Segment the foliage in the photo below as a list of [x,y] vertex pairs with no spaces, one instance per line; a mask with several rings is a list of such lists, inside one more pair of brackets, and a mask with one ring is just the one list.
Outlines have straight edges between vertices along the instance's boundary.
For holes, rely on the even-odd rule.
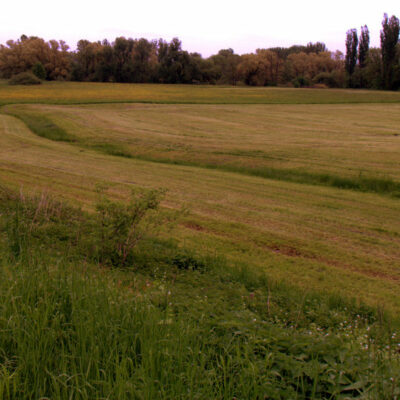
[[64,204],[51,198],[47,193],[43,193],[39,196],[29,196],[22,193],[17,194],[0,186],[0,211],[8,215],[5,219],[8,242],[8,246],[13,257],[17,259],[21,257],[30,257],[29,249],[49,247],[59,251],[62,247],[67,248],[70,255],[88,258],[104,265],[115,266],[132,266],[134,261],[133,253],[139,243],[150,235],[154,236],[160,227],[166,228],[178,217],[178,213],[162,213],[158,208],[165,191],[161,190],[155,190],[140,194],[133,192],[129,202],[125,204],[111,201],[103,191],[99,189],[100,198],[96,206],[96,214],[90,217],[79,209]]
[[375,89],[379,89],[383,87],[382,74],[382,60],[381,49],[377,48],[369,48],[367,63],[365,67],[362,71],[364,78],[363,82],[365,86],[364,87]]
[[159,205],[165,191],[161,190],[153,190],[143,194],[138,194],[132,193],[131,200],[127,203],[119,203],[111,201],[100,189],[100,199],[96,205],[97,217],[97,227],[98,227],[94,244],[95,257],[103,264],[108,264],[114,266],[119,266],[132,265],[133,261],[133,251],[140,241],[150,232],[154,233],[155,229],[160,225],[167,221],[161,217],[159,210]]
[[63,80],[68,78],[69,74],[69,65],[70,63],[68,50],[69,48],[64,41],[57,41],[53,40],[46,42],[40,38],[32,36],[33,37],[22,37],[18,41],[11,40],[7,41],[7,46],[0,46],[0,70],[5,78],[9,78],[13,75],[23,72],[30,71],[35,64],[41,63],[46,70],[47,78],[53,80]]
[[22,72],[18,74],[13,76],[12,77],[9,81],[10,86],[11,85],[34,85],[41,84],[41,80],[32,73],[30,72]]
[[361,69],[365,68],[368,59],[369,45],[370,39],[369,30],[366,24],[361,29],[361,33],[360,37],[358,55],[358,64]]
[[251,54],[243,55],[238,67],[238,75],[247,85],[256,86],[266,86],[268,85],[273,86],[277,85],[280,80],[280,75],[282,67],[282,63],[275,52],[265,49],[257,49],[256,54]]
[[352,29],[346,32],[346,48],[345,65],[345,69],[348,75],[349,79],[348,86],[352,87],[352,83],[351,78],[354,72],[356,66],[357,60],[358,38],[357,31],[356,29]]
[[299,88],[309,86],[310,84],[309,80],[303,76],[297,76],[292,82],[294,87]]
[[341,79],[340,75],[334,72],[322,72],[320,73],[314,77],[313,82],[315,84],[323,84],[331,88],[339,88],[343,86],[343,83]]
[[37,62],[37,63],[33,65],[32,69],[32,73],[38,78],[42,80],[45,80],[47,75],[46,72],[46,71],[41,62]]
[[235,50],[231,49],[224,49],[219,51],[218,54],[210,57],[210,61],[211,61],[215,71],[215,78],[218,83],[223,84],[227,84],[236,85],[239,80],[238,65],[240,63],[241,57],[233,52]]
[[277,47],[266,49],[258,49],[252,53],[239,56],[231,49],[222,49],[216,54],[204,59],[199,53],[191,53],[183,49],[181,41],[175,37],[169,42],[162,39],[149,41],[143,38],[137,39],[118,37],[111,43],[106,40],[91,42],[87,40],[78,40],[76,51],[72,52],[64,41],[46,41],[34,36],[28,37],[24,35],[17,41],[11,40],[7,41],[6,46],[0,45],[0,75],[7,78],[18,73],[33,70],[40,79],[100,82],[185,84],[214,83],[235,85],[241,83],[252,86],[266,86],[291,85],[294,80],[297,86],[303,78],[311,82],[320,74],[331,74],[337,77],[342,77],[343,73],[347,73],[347,81],[336,79],[329,84],[333,87],[351,87],[396,89],[400,84],[400,59],[394,55],[398,39],[398,19],[394,16],[389,20],[385,13],[381,35],[382,67],[380,71],[373,67],[366,71],[369,65],[369,31],[366,25],[361,27],[360,41],[358,50],[358,37],[356,29],[348,30],[346,36],[346,55],[344,60],[340,51],[330,52],[324,43],[318,42],[292,46],[287,48]]
[[396,60],[396,51],[399,40],[400,26],[400,22],[398,18],[393,15],[389,20],[388,14],[384,14],[384,18],[382,22],[382,28],[380,36],[381,40],[382,64],[382,75],[383,87],[388,90],[394,90],[400,87],[400,86],[397,86],[397,79],[400,79],[396,77],[397,68],[400,62],[400,59]]

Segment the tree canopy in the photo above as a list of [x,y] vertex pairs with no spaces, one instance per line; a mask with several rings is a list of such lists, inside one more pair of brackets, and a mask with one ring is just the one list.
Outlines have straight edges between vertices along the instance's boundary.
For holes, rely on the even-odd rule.
[[216,54],[206,58],[197,53],[191,53],[183,49],[181,41],[175,37],[169,42],[162,39],[153,40],[118,37],[111,43],[106,40],[93,42],[83,39],[77,43],[76,50],[72,51],[64,41],[51,40],[47,42],[40,37],[23,35],[17,40],[8,40],[5,45],[0,45],[0,77],[7,79],[22,72],[31,72],[40,79],[109,82],[192,84],[198,83],[235,85],[240,84],[260,86],[273,85],[309,86],[322,84],[331,87],[345,87],[343,86],[389,89],[398,89],[400,85],[400,68],[399,19],[393,15],[390,19],[385,13],[382,24],[380,49],[369,49],[370,37],[368,27],[364,24],[358,37],[357,29],[349,29],[346,34],[346,54],[329,51],[324,43],[318,42],[288,47],[259,48],[255,52],[241,55],[236,54],[233,49],[222,49]]

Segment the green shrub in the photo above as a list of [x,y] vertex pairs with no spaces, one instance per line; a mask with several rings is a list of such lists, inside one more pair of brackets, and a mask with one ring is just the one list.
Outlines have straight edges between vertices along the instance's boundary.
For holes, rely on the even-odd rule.
[[298,76],[300,77],[295,78],[292,82],[295,88],[299,88],[309,86],[310,84],[309,80],[306,78],[302,76]]
[[159,211],[159,206],[165,192],[162,190],[152,190],[144,194],[132,193],[129,203],[122,203],[111,201],[104,193],[104,189],[99,189],[100,198],[96,206],[97,216],[96,221],[97,229],[97,234],[95,238],[95,258],[102,263],[114,266],[124,266],[133,262],[133,251],[137,245],[144,237],[147,233],[152,232],[166,221]]
[[9,80],[9,84],[12,85],[34,85],[41,84],[41,80],[37,77],[31,72],[22,72],[22,73],[15,75]]
[[37,62],[32,68],[32,73],[38,78],[42,80],[45,80],[47,75],[46,71],[42,63],[41,62]]
[[159,210],[160,202],[165,192],[161,190],[152,190],[143,194],[132,193],[129,203],[114,202],[101,190],[95,214],[88,214],[77,208],[71,207],[50,197],[45,192],[38,196],[28,196],[0,187],[0,215],[5,214],[5,223],[6,241],[11,254],[15,260],[25,256],[29,258],[31,249],[50,248],[68,255],[80,258],[84,257],[109,266],[125,266],[133,263],[134,250],[144,237],[156,233],[157,229],[168,224],[175,219],[172,213],[165,213]]
[[315,84],[323,84],[331,88],[336,88],[340,87],[340,81],[339,83],[337,77],[334,73],[324,72],[323,72],[317,75],[316,75],[312,82]]

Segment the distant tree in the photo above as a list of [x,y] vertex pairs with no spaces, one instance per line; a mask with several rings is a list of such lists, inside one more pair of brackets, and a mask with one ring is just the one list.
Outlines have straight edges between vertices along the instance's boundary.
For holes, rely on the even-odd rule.
[[352,82],[351,78],[354,72],[357,62],[357,57],[358,37],[356,29],[352,29],[347,31],[346,36],[346,46],[345,65],[345,69],[348,75],[349,81],[348,86],[352,87]]
[[346,32],[346,44],[345,67],[346,71],[350,76],[353,74],[357,61],[357,56],[358,38],[357,31],[356,29],[352,29]]
[[400,40],[396,47],[396,59],[394,68],[393,87],[399,89],[400,87]]
[[133,39],[127,39],[124,37],[119,37],[115,39],[113,48],[114,52],[115,78],[117,82],[133,82],[134,78],[134,68],[132,55],[134,46],[134,42]]
[[276,86],[279,82],[281,77],[283,62],[276,53],[267,49],[257,49],[256,52],[257,56],[261,59],[264,67],[264,85]]
[[368,55],[370,38],[369,31],[367,25],[363,25],[365,26],[361,27],[361,32],[359,44],[358,59],[358,63],[360,68],[364,68],[366,65]]
[[34,65],[40,62],[45,69],[47,79],[68,79],[70,68],[70,56],[68,53],[68,46],[62,41],[58,42],[54,40],[47,42],[40,38],[32,36],[30,38],[23,35],[19,40],[15,41],[11,40],[7,41],[7,46],[0,46],[0,71],[4,78],[8,78],[22,72],[31,71]]
[[168,43],[160,39],[158,43],[158,80],[162,83],[193,83],[193,78],[192,73],[197,68],[190,55],[187,51],[183,51],[181,41],[177,38],[173,38],[170,43]]
[[215,84],[217,80],[216,75],[216,69],[214,64],[211,58],[204,59],[199,53],[190,53],[190,60],[191,72],[193,70],[192,83],[199,83],[201,82],[206,83]]
[[96,67],[96,48],[97,44],[84,39],[78,41],[77,46],[77,50],[75,54],[72,70],[72,79],[79,81],[85,81],[92,80]]
[[399,40],[400,26],[399,19],[393,15],[389,20],[388,14],[384,14],[384,18],[382,22],[382,29],[380,34],[382,59],[382,76],[383,88],[389,90],[397,89],[395,73],[396,67],[396,48]]
[[226,84],[236,85],[238,78],[238,73],[237,68],[240,61],[240,56],[234,53],[233,49],[229,48],[220,50],[217,54],[211,57],[210,58],[213,63],[215,67],[216,79],[219,83]]
[[265,67],[259,57],[255,54],[245,54],[241,56],[241,61],[238,67],[238,73],[240,78],[246,85],[255,86],[260,85],[264,85],[265,80],[264,77]]
[[102,82],[109,82],[114,80],[114,55],[113,48],[107,40],[103,40],[101,48],[98,52],[96,65],[95,69],[94,80]]
[[154,78],[157,59],[156,50],[156,42],[151,42],[143,38],[135,41],[132,52],[133,74],[133,82],[137,82],[141,83],[153,81]]
[[[297,86],[302,86],[311,84],[312,82],[317,83],[326,83],[317,81],[322,77],[315,78],[322,73],[325,80],[327,73],[330,74],[337,70],[342,69],[342,60],[336,60],[334,56],[331,52],[311,53],[307,54],[307,53],[302,52],[300,53],[294,53],[289,56],[286,61],[286,68],[287,74],[286,78]],[[338,82],[334,85],[341,86],[340,82]]]
[[363,71],[363,76],[365,80],[364,83],[364,87],[369,88],[375,89],[379,89],[383,87],[382,80],[382,56],[380,48],[370,48],[368,54],[366,65]]
[[32,68],[32,73],[37,77],[42,80],[45,80],[47,74],[45,69],[42,63],[40,62],[38,62],[34,64]]
[[257,49],[255,54],[246,54],[241,57],[240,63],[238,66],[238,74],[245,84],[253,86],[265,86],[270,85],[274,86],[278,84],[282,70],[283,60],[279,58],[276,52],[266,49]]
[[367,86],[366,76],[365,78],[366,73],[365,69],[367,64],[369,48],[369,43],[370,39],[368,27],[365,25],[361,27],[361,32],[359,40],[358,57],[358,63],[355,68],[354,72],[351,76],[351,86],[355,88],[363,88]]
[[327,52],[328,50],[325,44],[321,42],[317,42],[315,43],[309,42],[306,47],[305,52],[308,53],[314,53],[318,54],[323,52]]

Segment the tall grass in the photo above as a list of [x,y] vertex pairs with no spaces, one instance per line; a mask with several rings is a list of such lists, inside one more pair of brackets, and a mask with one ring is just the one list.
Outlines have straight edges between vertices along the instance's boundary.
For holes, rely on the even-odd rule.
[[[250,270],[244,265],[233,266],[220,257],[199,255],[189,249],[183,250],[168,241],[148,237],[138,251],[131,268],[109,269],[89,262],[77,248],[71,215],[78,215],[75,220],[93,227],[92,217],[41,196],[30,197],[3,190],[0,202],[0,399],[234,399],[290,399],[353,398],[391,399],[399,396],[400,364],[396,334],[390,326],[391,320],[372,309],[341,298],[295,289],[269,280],[267,276]],[[17,253],[13,250],[20,237],[24,237]],[[70,235],[59,233],[62,226]]]
[[334,333],[317,331],[315,326],[306,331],[281,327],[279,323],[257,323],[255,314],[245,310],[228,311],[227,305],[216,312],[210,303],[199,314],[196,310],[196,302],[187,302],[188,312],[183,311],[174,306],[175,298],[159,288],[159,303],[141,293],[133,294],[110,281],[110,276],[91,269],[83,270],[72,268],[61,262],[48,266],[45,260],[32,259],[30,263],[9,266],[2,265],[0,291],[1,300],[0,339],[0,398],[7,399],[52,398],[63,399],[130,398],[151,399],[191,398],[252,399],[268,398],[277,399],[296,398],[305,399],[334,398],[340,394],[352,397],[363,394],[372,398],[395,398],[399,376],[399,361],[372,344],[371,339],[365,340],[370,349],[361,349],[360,332],[354,333],[349,329]]

